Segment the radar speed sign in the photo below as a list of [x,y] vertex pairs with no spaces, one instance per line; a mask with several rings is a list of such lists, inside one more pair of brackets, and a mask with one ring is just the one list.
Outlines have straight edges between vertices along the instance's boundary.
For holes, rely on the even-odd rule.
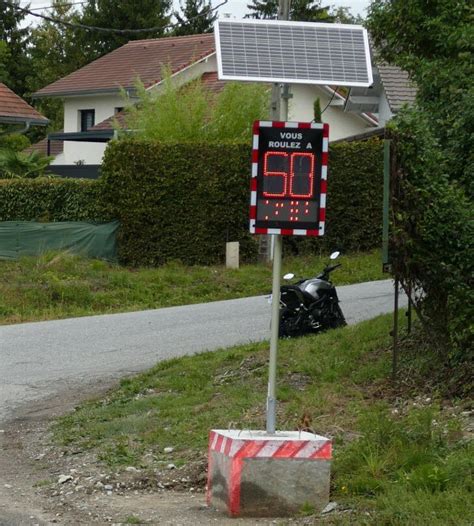
[[325,220],[328,143],[329,128],[327,124],[265,121],[256,121],[254,125],[252,164],[250,219],[250,232],[257,234],[270,234],[320,236],[324,234]]

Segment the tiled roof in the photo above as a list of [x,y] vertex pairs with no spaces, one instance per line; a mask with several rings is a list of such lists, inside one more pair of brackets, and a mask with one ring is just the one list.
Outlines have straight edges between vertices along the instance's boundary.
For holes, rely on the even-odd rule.
[[116,114],[100,122],[90,129],[89,131],[109,130],[114,129],[114,123],[116,122],[121,128],[125,128],[126,120],[126,111],[121,111]]
[[[38,142],[31,145],[23,151],[26,153],[32,153],[33,151],[37,151],[47,156],[47,145],[48,139],[44,138]],[[63,153],[63,141],[50,141],[50,155],[54,156],[58,156],[59,154]]]
[[225,88],[226,81],[219,80],[217,72],[207,72],[202,75],[202,81],[205,86],[208,90],[212,92],[217,93],[221,92]]
[[[91,131],[109,130],[114,128],[114,122],[117,122],[121,128],[126,128],[126,113],[122,111],[108,118],[91,128]],[[223,90],[226,83],[225,81],[220,81],[218,78],[217,72],[208,72],[203,74],[201,78],[204,86],[208,90],[213,93],[218,93]]]
[[116,91],[120,88],[133,88],[137,77],[148,87],[157,83],[162,79],[162,72],[164,67],[170,67],[172,73],[177,72],[197,61],[215,52],[214,34],[205,34],[180,37],[172,37],[132,41],[63,78],[62,78],[34,93],[36,97],[70,95],[91,92],[105,92]]
[[24,122],[29,121],[34,124],[46,125],[49,121],[36,110],[2,83],[0,83],[0,122]]
[[378,65],[378,68],[382,84],[384,88],[391,111],[395,114],[405,104],[411,104],[414,102],[416,95],[416,88],[413,83],[409,80],[408,73],[398,67],[382,63]]

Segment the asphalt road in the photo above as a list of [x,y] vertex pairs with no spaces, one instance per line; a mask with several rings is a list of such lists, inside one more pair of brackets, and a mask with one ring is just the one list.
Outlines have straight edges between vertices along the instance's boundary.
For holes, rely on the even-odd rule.
[[[85,317],[52,321],[0,326],[0,422],[14,416],[17,408],[65,391],[71,386],[115,378],[145,369],[162,360],[269,338],[270,306],[264,296],[120,314]],[[393,304],[393,283],[389,280],[338,287],[342,309],[349,323],[355,323],[391,311]],[[401,305],[406,305],[406,297],[401,297]]]

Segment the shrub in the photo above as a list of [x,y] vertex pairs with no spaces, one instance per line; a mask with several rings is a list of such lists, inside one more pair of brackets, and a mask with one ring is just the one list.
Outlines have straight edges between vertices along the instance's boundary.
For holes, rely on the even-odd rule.
[[128,103],[125,117],[128,129],[134,130],[134,134],[141,139],[170,143],[187,142],[221,142],[231,140],[250,140],[253,121],[266,118],[268,112],[269,100],[268,87],[264,85],[232,82],[227,83],[222,91],[218,93],[211,92],[199,78],[181,87],[175,85],[169,73],[165,72],[165,78],[162,92],[146,91],[143,85],[137,84],[138,104]]
[[[125,263],[135,265],[157,265],[176,258],[187,264],[212,264],[224,261],[225,241],[240,241],[243,261],[256,257],[257,237],[248,233],[249,182],[250,176],[250,144],[167,144],[136,139],[128,139],[109,143],[102,168],[105,201],[113,204],[113,214],[122,224],[119,236],[119,255]],[[382,170],[382,142],[376,139],[362,143],[339,144],[331,149],[328,202],[328,221],[327,236],[320,240],[288,238],[285,243],[286,249],[294,252],[324,250],[337,246],[347,251],[370,249],[380,244],[381,234]]]
[[226,241],[240,241],[243,260],[255,253],[255,242],[248,232],[248,188],[250,157],[249,145],[168,144],[130,139],[108,143],[102,168],[105,200],[113,204],[113,214],[122,223],[119,235],[119,256],[124,263],[135,265],[158,265],[170,260],[178,259],[187,264],[209,264],[223,261]]
[[0,180],[0,221],[105,221],[111,218],[101,199],[101,183],[94,181],[51,178],[40,178],[36,179],[16,179]]
[[0,177],[5,178],[35,178],[44,175],[48,166],[53,159],[53,157],[48,157],[36,151],[32,151],[31,153],[23,153],[10,148],[6,148],[4,149],[0,149]]

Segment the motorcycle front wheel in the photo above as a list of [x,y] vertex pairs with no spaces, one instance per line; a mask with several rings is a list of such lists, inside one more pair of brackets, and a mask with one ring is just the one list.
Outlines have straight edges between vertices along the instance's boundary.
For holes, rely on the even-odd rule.
[[347,323],[341,309],[339,304],[338,303],[334,305],[333,306],[332,318],[330,322],[330,326],[331,328],[335,328],[342,327],[347,325]]
[[299,325],[298,315],[289,309],[285,308],[280,310],[279,323],[279,338],[289,338],[301,335],[302,333],[301,329]]

